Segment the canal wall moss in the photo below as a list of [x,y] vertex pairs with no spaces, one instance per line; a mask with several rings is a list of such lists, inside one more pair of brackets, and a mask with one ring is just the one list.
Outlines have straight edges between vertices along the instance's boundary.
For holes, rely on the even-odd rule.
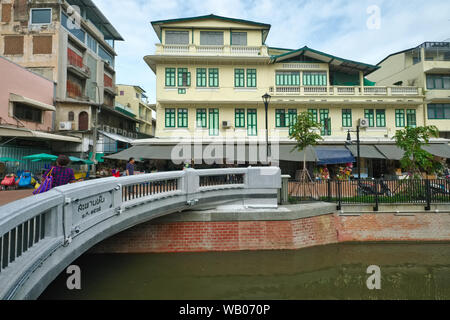
[[355,207],[337,212],[335,205],[324,203],[312,203],[290,206],[283,206],[276,210],[239,209],[229,210],[208,210],[177,213],[138,225],[104,241],[92,249],[91,253],[153,253],[227,251],[298,249],[343,242],[393,241],[450,241],[450,215],[448,211],[432,212],[408,210],[403,212],[385,206],[384,212],[371,212],[364,208]]

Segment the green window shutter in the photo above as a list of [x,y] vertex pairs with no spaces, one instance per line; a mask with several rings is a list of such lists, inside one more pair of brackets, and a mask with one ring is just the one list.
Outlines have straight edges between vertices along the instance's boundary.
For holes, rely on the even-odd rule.
[[207,118],[206,109],[197,109],[196,116],[196,124],[197,128],[207,128]]
[[294,125],[296,124],[297,120],[297,109],[289,109],[288,112],[288,116],[286,125],[289,127],[289,133],[290,135],[293,131]]
[[186,109],[178,109],[178,127],[181,128],[187,128],[188,126],[188,110]]
[[329,119],[329,110],[327,109],[320,109],[320,122],[322,127],[321,132],[322,135],[325,136],[330,136],[331,134],[331,119]]
[[352,110],[350,109],[342,109],[342,126],[345,127],[352,127]]
[[247,69],[247,87],[257,87],[257,73],[256,69]]
[[219,109],[209,109],[209,135],[212,136],[218,136],[219,134]]
[[175,82],[176,76],[176,69],[174,68],[166,68],[165,86],[169,87],[176,86]]
[[379,127],[386,127],[385,110],[383,109],[377,109],[376,112],[376,126]]
[[247,132],[248,136],[257,136],[257,110],[255,109],[248,109],[247,112]]
[[374,110],[372,109],[366,109],[365,112],[365,118],[368,119],[369,123],[369,127],[373,127],[375,126],[374,123]]
[[235,87],[245,87],[245,69],[235,69]]
[[197,68],[196,72],[197,76],[196,75],[197,82],[196,80],[197,87],[206,87],[207,85],[207,80],[206,82],[207,76],[206,68]]
[[183,87],[190,86],[191,84],[191,77],[190,73],[187,68],[178,68],[178,85],[179,87]]
[[395,112],[395,117],[396,127],[405,127],[405,113],[403,109],[396,109]]
[[238,128],[245,128],[245,109],[235,109],[235,127]]
[[318,114],[317,109],[308,109],[308,113],[310,114],[311,121],[312,120],[317,123],[318,121]]
[[167,128],[171,128],[175,127],[175,109],[171,108],[166,108],[165,111],[165,127]]
[[327,76],[326,72],[304,72],[303,75],[303,85],[306,86],[326,86],[327,84]]
[[219,73],[218,68],[210,68],[209,71],[209,87],[219,87]]
[[277,109],[275,112],[275,118],[276,126],[277,128],[281,128],[286,127],[286,119],[285,110],[283,109]]
[[407,126],[410,127],[415,128],[416,126],[416,110],[412,109],[408,109],[407,112]]

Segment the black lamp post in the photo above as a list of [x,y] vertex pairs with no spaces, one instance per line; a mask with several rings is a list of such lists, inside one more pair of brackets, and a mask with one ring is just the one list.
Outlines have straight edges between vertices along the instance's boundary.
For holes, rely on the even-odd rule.
[[269,164],[269,147],[268,128],[268,108],[271,97],[272,96],[267,93],[266,94],[262,96],[263,101],[265,106],[265,114],[266,132],[266,149],[267,161]]
[[350,145],[352,143],[351,134],[349,133],[354,132],[358,133],[357,134],[357,157],[358,175],[358,180],[362,179],[361,178],[361,166],[360,147],[360,127],[358,124],[356,131],[354,130],[348,130],[347,141]]

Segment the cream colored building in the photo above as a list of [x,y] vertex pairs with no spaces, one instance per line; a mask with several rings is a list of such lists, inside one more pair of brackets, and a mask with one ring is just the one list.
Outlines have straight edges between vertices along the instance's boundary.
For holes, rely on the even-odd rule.
[[[406,126],[420,126],[424,124],[423,103],[424,96],[422,89],[416,86],[376,86],[364,77],[380,67],[338,57],[306,47],[295,50],[269,47],[266,41],[271,25],[250,21],[210,15],[206,16],[152,22],[152,26],[161,42],[156,45],[156,52],[143,58],[156,75],[156,106],[157,116],[156,139],[136,141],[137,146],[174,145],[184,138],[193,137],[202,138],[203,142],[242,141],[248,144],[255,139],[265,139],[266,114],[262,96],[267,93],[271,96],[268,111],[269,140],[280,143],[280,161],[303,161],[303,155],[290,153],[293,143],[289,138],[289,132],[297,114],[308,110],[322,126],[323,145],[333,146],[344,152],[348,130],[356,130],[357,126],[361,125],[361,139],[366,155],[385,160],[393,155],[390,151],[388,156],[375,149],[377,145],[387,145],[387,149],[394,147],[392,138],[398,129],[402,129]],[[363,163],[367,172],[371,163]],[[148,152],[153,158],[157,155],[156,148],[154,153]],[[396,123],[396,118],[403,120]]]
[[137,128],[141,134],[149,136],[154,136],[153,119],[153,111],[156,111],[153,105],[148,103],[148,98],[145,93],[145,90],[138,86],[131,85],[117,84],[117,92],[116,101],[121,104],[130,108],[136,114],[137,118],[140,122]]
[[380,68],[369,75],[369,79],[375,81],[380,85],[389,86],[395,85],[400,86],[411,85],[419,87],[424,90],[425,100],[425,105],[422,122],[426,125],[435,125],[441,133],[441,137],[450,138],[450,42],[425,42],[419,46],[389,55],[378,64]]

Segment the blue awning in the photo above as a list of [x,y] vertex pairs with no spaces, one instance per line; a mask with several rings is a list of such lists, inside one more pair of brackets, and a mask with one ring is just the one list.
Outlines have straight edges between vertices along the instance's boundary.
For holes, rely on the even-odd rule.
[[315,150],[317,158],[317,164],[319,165],[334,164],[338,164],[353,163],[356,161],[350,151],[344,147],[336,146],[337,147],[315,147]]

